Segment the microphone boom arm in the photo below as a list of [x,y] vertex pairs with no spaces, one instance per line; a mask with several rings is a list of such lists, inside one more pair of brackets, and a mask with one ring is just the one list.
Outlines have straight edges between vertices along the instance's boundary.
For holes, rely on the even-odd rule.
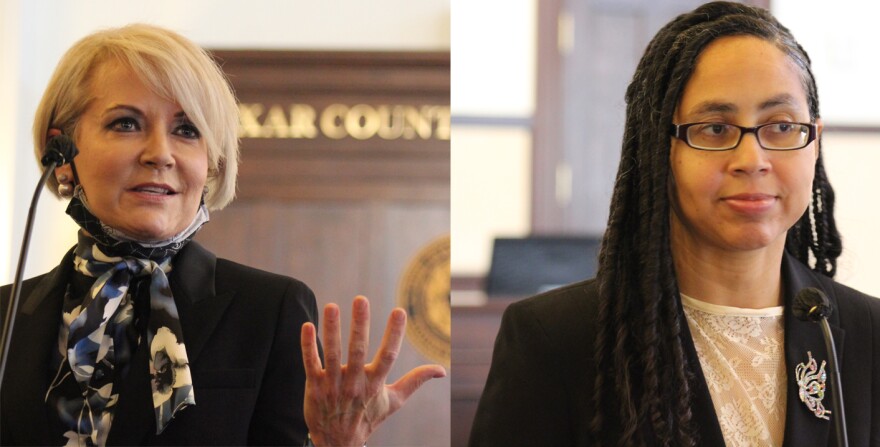
[[5,374],[13,327],[18,308],[23,272],[26,261],[29,244],[38,201],[44,186],[48,178],[57,167],[64,163],[63,159],[51,161],[44,171],[34,193],[28,213],[21,249],[14,280],[12,284],[9,302],[7,306],[0,343],[2,350],[2,357],[0,357],[0,388]]
[[833,417],[838,446],[848,446],[848,439],[846,429],[842,424],[845,419],[843,398],[842,393],[842,386],[837,363],[837,355],[830,329],[829,323],[826,318],[819,318],[819,324],[823,332],[826,349],[829,355],[828,359],[829,373],[833,380],[832,406],[833,410],[840,417]]

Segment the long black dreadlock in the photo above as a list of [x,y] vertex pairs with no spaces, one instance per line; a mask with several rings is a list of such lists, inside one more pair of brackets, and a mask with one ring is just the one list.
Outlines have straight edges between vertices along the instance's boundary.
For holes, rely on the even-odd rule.
[[[713,1],[678,17],[661,29],[647,47],[626,93],[627,111],[621,159],[613,195],[608,225],[601,249],[597,276],[599,292],[598,334],[595,343],[598,372],[595,383],[595,418],[590,422],[595,437],[603,442],[630,445],[646,443],[640,423],[648,423],[656,438],[652,443],[689,446],[697,444],[691,424],[692,366],[687,363],[681,339],[683,320],[670,245],[669,151],[670,147],[669,127],[683,90],[695,67],[698,55],[710,43],[721,36],[752,35],[773,43],[792,59],[801,70],[812,121],[819,117],[818,95],[809,57],[787,29],[765,10],[735,3]],[[816,163],[811,206],[787,234],[786,250],[814,270],[830,277],[834,275],[842,244],[833,219],[834,194],[825,173],[821,155]]]

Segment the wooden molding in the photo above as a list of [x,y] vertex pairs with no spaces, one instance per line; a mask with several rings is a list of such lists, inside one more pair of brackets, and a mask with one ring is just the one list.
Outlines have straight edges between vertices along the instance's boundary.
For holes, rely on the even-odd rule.
[[449,150],[450,119],[449,112],[449,52],[367,52],[218,50],[212,52],[229,78],[242,108],[241,147],[238,200],[390,200],[448,202],[450,169]]

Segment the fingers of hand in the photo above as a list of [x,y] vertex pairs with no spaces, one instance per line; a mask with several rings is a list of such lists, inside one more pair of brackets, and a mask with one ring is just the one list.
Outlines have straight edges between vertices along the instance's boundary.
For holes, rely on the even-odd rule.
[[332,377],[338,377],[341,369],[341,340],[340,311],[336,304],[331,303],[326,305],[324,309],[324,323],[323,327],[324,355],[326,373]]
[[374,367],[374,380],[379,381],[384,384],[385,380],[398,356],[405,332],[406,322],[406,314],[403,309],[397,308],[392,311],[388,320],[380,347],[375,356],[372,363]]
[[343,380],[343,393],[351,398],[361,397],[363,386],[365,382],[364,371],[364,365],[369,345],[369,335],[370,313],[368,300],[362,296],[357,296],[352,303],[352,318],[350,330],[348,357]]
[[322,367],[317,345],[315,326],[311,323],[305,323],[301,329],[301,349],[305,371],[307,377],[318,377],[322,372]]
[[422,365],[411,370],[388,388],[390,392],[389,403],[392,412],[402,406],[409,397],[425,383],[431,379],[445,377],[446,375],[445,369],[439,365]]
[[352,319],[350,332],[348,361],[347,363],[349,371],[358,372],[363,368],[369,344],[369,338],[370,312],[368,300],[362,296],[357,296],[352,303]]

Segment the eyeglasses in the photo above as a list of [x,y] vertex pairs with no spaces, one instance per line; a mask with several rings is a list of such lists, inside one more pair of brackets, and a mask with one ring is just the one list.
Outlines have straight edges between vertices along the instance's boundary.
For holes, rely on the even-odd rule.
[[703,123],[673,124],[670,129],[670,135],[676,137],[695,149],[711,151],[723,151],[733,149],[739,145],[744,135],[748,133],[754,133],[759,144],[763,149],[781,151],[802,149],[817,138],[817,125],[813,123],[774,122],[752,127],[746,127],[721,123]]

